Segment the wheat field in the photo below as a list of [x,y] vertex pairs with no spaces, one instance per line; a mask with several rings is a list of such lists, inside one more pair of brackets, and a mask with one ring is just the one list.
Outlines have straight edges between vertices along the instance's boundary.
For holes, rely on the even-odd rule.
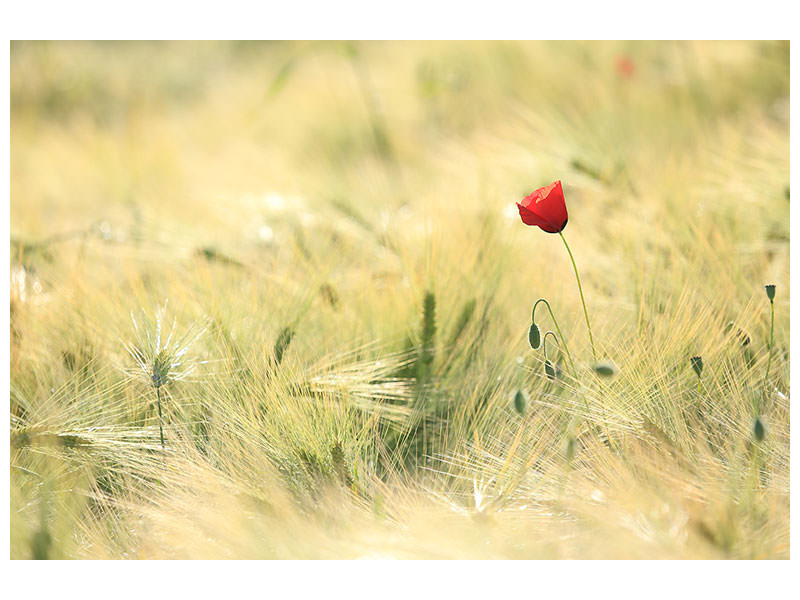
[[[785,42],[103,42],[11,43],[10,436],[10,553],[15,559],[353,559],[357,558],[482,559],[789,559],[789,44]],[[522,224],[515,205],[528,193],[557,179],[562,181],[570,220],[565,230],[580,274],[598,358],[616,366],[610,378],[597,373],[571,261],[558,237]],[[548,335],[548,377],[543,352],[529,344],[532,305],[546,297],[564,337]],[[535,317],[542,334],[557,327],[541,303]],[[766,290],[775,284],[774,323]]]

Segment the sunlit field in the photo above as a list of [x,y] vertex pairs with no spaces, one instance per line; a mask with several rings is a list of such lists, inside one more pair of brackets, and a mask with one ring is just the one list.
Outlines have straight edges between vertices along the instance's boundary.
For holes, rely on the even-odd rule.
[[[11,43],[10,436],[10,549],[12,558],[143,559],[565,558],[752,559],[789,558],[789,44],[776,42],[520,43],[15,43]],[[560,179],[569,216],[563,235],[575,259],[575,268],[559,235],[523,223],[516,202]]]

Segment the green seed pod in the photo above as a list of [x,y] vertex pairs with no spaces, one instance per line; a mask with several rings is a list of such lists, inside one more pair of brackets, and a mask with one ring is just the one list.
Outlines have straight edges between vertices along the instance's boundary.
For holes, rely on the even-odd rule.
[[694,356],[690,358],[691,366],[699,378],[702,373],[704,365],[703,366],[703,361],[701,356]]
[[599,361],[592,364],[592,368],[599,376],[604,377],[611,377],[617,374],[618,370],[612,361],[608,360],[603,361]]
[[556,379],[556,369],[550,360],[545,360],[545,372],[548,378],[552,380]]
[[774,299],[775,295],[775,285],[773,284],[769,284],[765,286],[766,294],[771,303]]
[[759,442],[763,441],[765,437],[765,428],[759,416],[755,420],[753,427],[753,436],[756,441]]
[[541,338],[540,331],[538,327],[535,323],[532,323],[529,330],[529,340],[530,346],[534,349],[538,349],[541,344]]
[[526,392],[518,388],[514,396],[513,403],[516,410],[520,415],[524,415],[526,411],[528,400],[528,396]]

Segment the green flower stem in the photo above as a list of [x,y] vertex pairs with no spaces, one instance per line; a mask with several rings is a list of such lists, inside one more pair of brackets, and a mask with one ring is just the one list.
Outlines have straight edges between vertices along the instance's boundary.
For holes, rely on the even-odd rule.
[[534,318],[536,306],[541,302],[542,302],[546,305],[552,320],[555,326],[562,343],[561,345],[568,359],[575,378],[577,381],[577,372],[565,339],[563,335],[549,303],[545,298],[540,298],[535,303],[532,310],[532,322],[536,322]]
[[[769,351],[768,360],[764,381],[764,392],[765,396],[768,394],[767,389],[768,378],[771,365],[774,329],[774,301],[770,299],[771,315],[770,338],[768,350]],[[761,407],[759,405],[757,413],[760,414]]]
[[596,363],[597,358],[589,319],[578,270],[571,250],[562,232],[558,232],[567,250],[573,266],[577,282],[582,303],[587,326],[591,345],[593,354],[593,358]]
[[548,331],[544,334],[543,339],[543,353],[546,361],[548,359],[546,350],[546,346],[547,336],[550,335],[554,338],[556,345],[556,346],[560,351],[560,347],[558,345],[558,340],[555,335],[552,331]]
[[160,438],[162,449],[164,449],[165,445],[163,431],[163,425],[162,427],[163,419],[162,414],[161,401],[160,386],[156,386],[157,394],[157,401],[159,416],[159,420]]

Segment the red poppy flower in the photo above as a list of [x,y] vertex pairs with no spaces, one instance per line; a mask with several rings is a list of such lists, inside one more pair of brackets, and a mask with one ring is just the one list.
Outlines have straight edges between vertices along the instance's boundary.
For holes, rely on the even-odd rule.
[[523,199],[522,203],[517,204],[522,221],[527,225],[540,227],[544,231],[550,233],[559,233],[567,226],[568,217],[561,182],[560,180],[538,189]]

